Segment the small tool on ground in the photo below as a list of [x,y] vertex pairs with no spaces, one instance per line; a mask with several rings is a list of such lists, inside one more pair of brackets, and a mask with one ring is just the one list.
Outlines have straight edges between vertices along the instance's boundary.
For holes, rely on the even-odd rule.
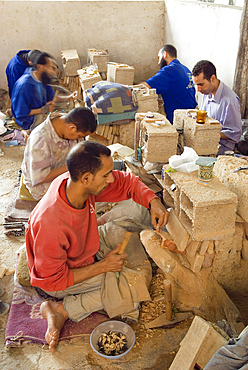
[[165,313],[161,315],[157,318],[146,324],[145,325],[146,329],[154,328],[159,327],[169,327],[167,328],[173,327],[179,323],[193,316],[193,312],[172,313],[172,298],[171,283],[169,279],[165,279],[163,282],[164,288],[164,297],[165,301],[166,313]]

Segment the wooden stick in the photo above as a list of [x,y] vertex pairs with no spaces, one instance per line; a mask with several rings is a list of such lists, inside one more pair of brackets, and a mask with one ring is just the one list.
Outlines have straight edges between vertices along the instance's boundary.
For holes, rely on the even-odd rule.
[[171,289],[171,283],[169,279],[165,279],[163,282],[164,288],[164,295],[166,311],[166,318],[167,320],[171,320],[172,318],[172,303],[171,296],[172,298]]
[[140,122],[141,121],[137,120],[135,122],[135,138],[134,147],[135,153],[134,157],[137,161],[138,159],[138,150],[139,144],[140,128]]
[[122,254],[124,253],[129,241],[131,237],[132,233],[127,231],[121,245],[121,247],[118,253],[118,254]]

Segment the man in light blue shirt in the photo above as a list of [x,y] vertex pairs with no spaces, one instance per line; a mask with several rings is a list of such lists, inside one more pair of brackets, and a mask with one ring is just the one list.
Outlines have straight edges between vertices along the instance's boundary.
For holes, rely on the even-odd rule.
[[204,94],[201,106],[201,110],[207,111],[208,116],[217,120],[222,124],[222,129],[220,133],[220,147],[217,155],[223,154],[227,151],[233,150],[235,145],[239,140],[242,133],[241,115],[240,108],[240,101],[237,95],[227,86],[217,78],[215,66],[210,61],[202,60],[195,65],[192,71],[193,81],[198,91]]

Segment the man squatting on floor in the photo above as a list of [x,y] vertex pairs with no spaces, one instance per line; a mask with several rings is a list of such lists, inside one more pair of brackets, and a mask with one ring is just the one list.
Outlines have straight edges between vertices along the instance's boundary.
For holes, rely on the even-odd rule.
[[[125,234],[124,230],[110,222],[98,227],[95,211],[95,202],[118,202],[132,198],[134,202],[126,208],[126,215],[138,214],[137,219],[141,222],[148,218],[158,232],[167,222],[168,212],[154,193],[133,174],[120,171],[113,171],[113,162],[110,149],[98,143],[87,141],[78,144],[72,148],[67,157],[67,165],[69,172],[61,175],[52,182],[47,192],[37,205],[31,214],[26,235],[27,260],[31,279],[31,285],[43,289],[48,295],[61,299],[57,302],[51,301],[43,302],[41,306],[42,317],[47,320],[48,328],[45,336],[51,352],[55,352],[55,348],[58,344],[60,332],[68,318],[77,322],[88,316],[92,312],[104,309],[110,318],[118,316],[138,321],[140,302],[151,298],[148,289],[151,279],[151,267],[146,254],[137,234],[133,234],[125,253],[118,255],[120,246]],[[116,271],[120,272],[119,279],[116,278]]]

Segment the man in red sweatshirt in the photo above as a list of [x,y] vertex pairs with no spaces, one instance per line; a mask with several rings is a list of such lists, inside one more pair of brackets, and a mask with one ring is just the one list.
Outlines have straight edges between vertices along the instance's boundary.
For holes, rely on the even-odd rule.
[[[54,352],[59,340],[59,334],[68,318],[77,322],[88,316],[92,312],[103,309],[112,317],[119,315],[123,317],[132,317],[132,311],[137,312],[139,302],[150,298],[148,292],[150,268],[142,246],[134,246],[137,261],[129,261],[129,267],[123,266],[124,261],[132,258],[132,250],[126,254],[118,254],[123,236],[123,230],[117,239],[114,236],[109,244],[103,235],[100,242],[95,211],[95,202],[117,202],[132,198],[137,203],[141,205],[145,212],[150,208],[151,222],[158,232],[167,222],[168,213],[155,194],[136,177],[132,174],[119,171],[113,171],[113,162],[110,151],[107,147],[94,142],[86,141],[78,144],[70,151],[67,157],[67,165],[69,172],[61,175],[52,182],[47,192],[35,208],[30,217],[26,238],[27,259],[32,285],[61,300],[57,302],[47,301],[41,305],[41,313],[48,323],[46,338],[50,351]],[[121,272],[118,281],[115,272]],[[113,229],[109,228],[107,234],[113,233]]]

